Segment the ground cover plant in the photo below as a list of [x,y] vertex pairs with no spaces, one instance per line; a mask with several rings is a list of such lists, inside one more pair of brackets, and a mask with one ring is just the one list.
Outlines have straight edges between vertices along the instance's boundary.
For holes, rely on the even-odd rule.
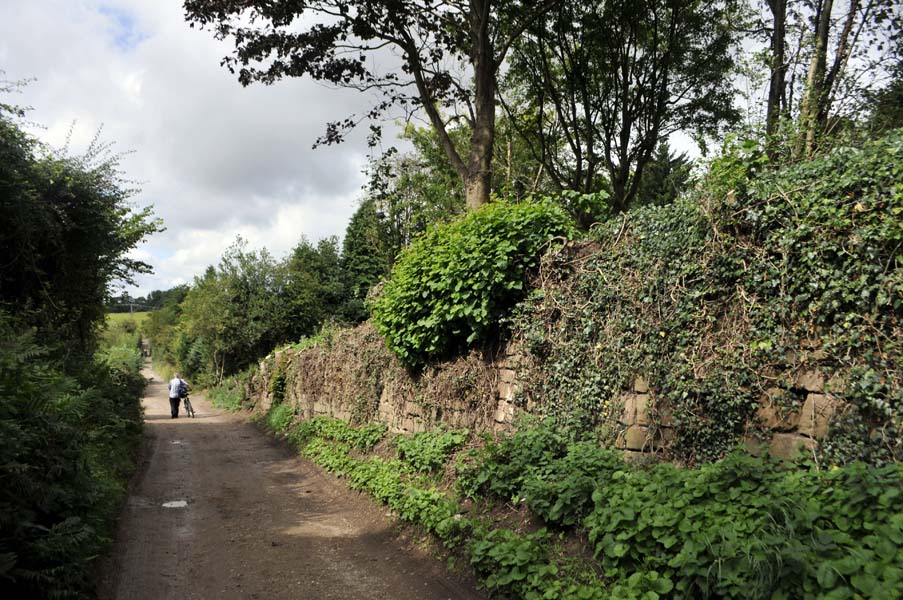
[[[359,428],[325,416],[283,427],[282,431],[307,457],[393,509],[401,519],[421,525],[453,551],[465,556],[488,590],[510,598],[666,599],[673,598],[897,598],[903,592],[903,516],[898,500],[903,494],[903,468],[895,464],[874,468],[859,462],[822,471],[814,464],[794,464],[738,453],[695,469],[677,468],[667,463],[642,469],[625,462],[620,455],[577,433],[566,433],[551,419],[526,423],[514,433],[448,456],[458,474],[454,488],[442,487],[438,474],[405,460],[401,447],[428,447],[450,432],[439,430],[394,438],[394,458],[369,452],[385,435],[385,427],[371,424]],[[491,508],[509,504],[527,504],[539,528],[516,530],[493,521]],[[570,550],[566,541],[573,538],[589,540],[592,557]]]
[[433,472],[445,465],[451,454],[460,449],[468,439],[470,433],[466,430],[437,430],[419,432],[409,436],[398,436],[393,440],[393,444],[397,450],[399,458],[418,471]]

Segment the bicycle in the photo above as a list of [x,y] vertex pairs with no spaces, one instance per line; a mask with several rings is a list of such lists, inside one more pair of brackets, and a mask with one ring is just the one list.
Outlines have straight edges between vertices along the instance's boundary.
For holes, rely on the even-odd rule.
[[195,416],[195,412],[191,403],[188,395],[183,397],[184,407],[187,415],[194,419]]

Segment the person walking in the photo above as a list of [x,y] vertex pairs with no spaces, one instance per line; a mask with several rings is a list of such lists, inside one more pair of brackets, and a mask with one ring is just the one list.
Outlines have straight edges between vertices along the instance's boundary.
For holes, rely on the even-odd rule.
[[182,395],[181,390],[188,385],[180,378],[177,372],[170,381],[168,385],[169,391],[169,399],[171,410],[171,418],[178,418],[179,408]]

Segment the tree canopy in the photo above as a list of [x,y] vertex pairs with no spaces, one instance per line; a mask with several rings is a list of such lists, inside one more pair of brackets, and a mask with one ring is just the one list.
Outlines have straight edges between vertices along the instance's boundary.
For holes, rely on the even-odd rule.
[[[236,71],[243,86],[255,81],[271,84],[285,77],[306,76],[338,86],[350,87],[376,93],[379,99],[366,115],[355,115],[329,124],[321,142],[330,143],[341,141],[346,131],[360,123],[361,119],[378,117],[394,106],[425,112],[451,165],[464,184],[468,206],[473,209],[489,199],[495,129],[497,78],[509,49],[527,26],[561,0],[415,0],[384,2],[357,0],[270,1],[266,0],[185,0],[186,17],[192,25],[211,26],[218,38],[235,40],[235,52],[222,61],[232,72]],[[471,131],[469,143],[463,153],[452,142],[449,131],[452,124],[464,121]],[[374,57],[389,58],[389,49],[400,53],[401,65],[381,72],[374,68]]]

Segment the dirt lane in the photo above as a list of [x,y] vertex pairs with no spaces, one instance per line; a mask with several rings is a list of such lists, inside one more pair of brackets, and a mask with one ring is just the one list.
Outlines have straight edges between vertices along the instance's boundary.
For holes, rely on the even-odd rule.
[[[313,600],[350,599],[374,600],[455,599],[467,600],[484,598],[469,585],[448,574],[441,563],[404,547],[393,531],[393,524],[384,511],[310,463],[274,443],[236,415],[215,409],[201,396],[191,398],[198,417],[170,419],[165,382],[151,372],[144,373],[153,380],[143,401],[148,439],[141,472],[123,514],[116,543],[99,588],[100,599],[254,599],[287,598]],[[183,508],[166,508],[163,503],[185,501]]]

